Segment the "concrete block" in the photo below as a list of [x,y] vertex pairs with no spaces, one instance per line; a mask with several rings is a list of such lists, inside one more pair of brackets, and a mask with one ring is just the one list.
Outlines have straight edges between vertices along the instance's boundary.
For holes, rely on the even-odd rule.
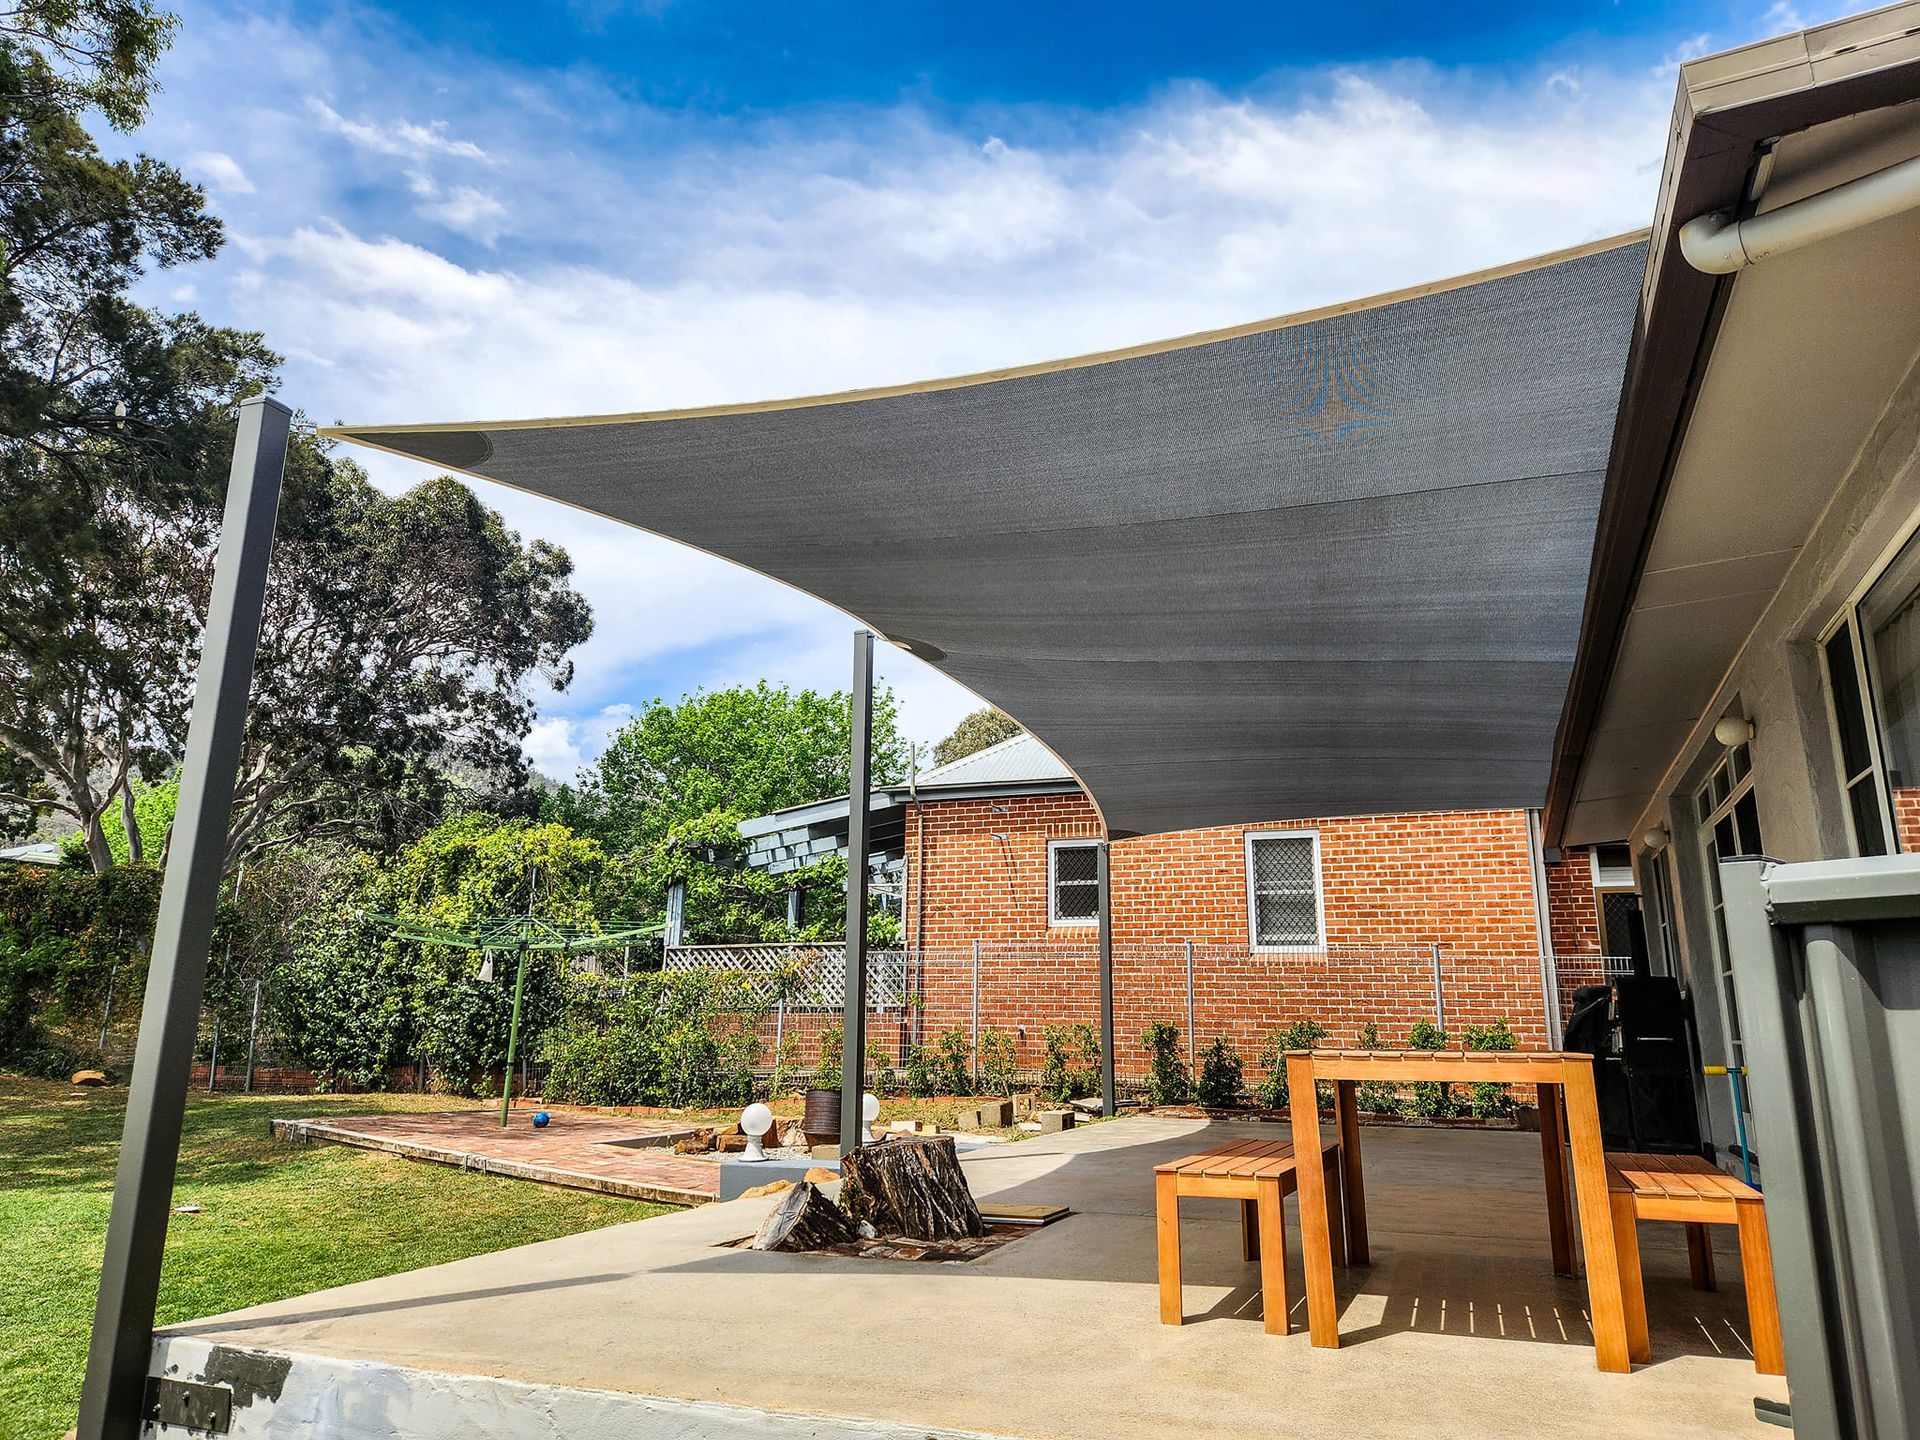
[[1073,1128],[1077,1118],[1076,1112],[1070,1109],[1041,1110],[1036,1117],[1040,1127],[1040,1133],[1059,1133]]
[[973,1128],[1001,1128],[1011,1125],[1015,1118],[1015,1105],[1012,1099],[1000,1098],[985,1102],[979,1106],[975,1112],[977,1123]]

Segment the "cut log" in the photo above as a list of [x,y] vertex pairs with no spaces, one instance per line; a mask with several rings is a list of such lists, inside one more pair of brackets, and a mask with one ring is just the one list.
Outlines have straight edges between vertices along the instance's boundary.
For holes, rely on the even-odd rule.
[[881,1235],[901,1235],[917,1240],[938,1241],[982,1236],[986,1229],[957,1159],[955,1141],[950,1135],[896,1139],[862,1147],[841,1158],[841,1201],[854,1220],[870,1222]]
[[823,1195],[816,1185],[803,1181],[784,1193],[755,1236],[751,1249],[771,1251],[807,1251],[852,1242],[858,1238],[857,1226],[840,1207]]

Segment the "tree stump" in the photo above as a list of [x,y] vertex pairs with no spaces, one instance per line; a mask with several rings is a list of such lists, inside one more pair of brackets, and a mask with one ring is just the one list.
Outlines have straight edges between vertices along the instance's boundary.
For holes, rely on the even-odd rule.
[[841,1158],[841,1202],[854,1221],[867,1221],[881,1234],[896,1234],[917,1240],[938,1241],[982,1236],[986,1229],[958,1162],[954,1138],[948,1135],[897,1139],[864,1146]]
[[860,1238],[855,1222],[813,1183],[803,1181],[786,1192],[756,1234],[750,1248],[768,1251],[808,1251],[851,1242]]

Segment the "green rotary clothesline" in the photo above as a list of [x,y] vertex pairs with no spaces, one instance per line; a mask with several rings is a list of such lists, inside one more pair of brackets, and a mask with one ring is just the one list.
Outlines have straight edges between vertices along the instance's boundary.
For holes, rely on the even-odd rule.
[[508,1128],[514,1063],[517,1049],[528,956],[535,951],[579,953],[612,948],[664,934],[665,922],[592,931],[580,926],[559,925],[529,913],[489,918],[464,929],[439,926],[362,909],[362,917],[387,927],[395,936],[426,944],[485,952],[481,979],[492,979],[492,953],[513,950],[518,956],[502,1090],[501,1129]]

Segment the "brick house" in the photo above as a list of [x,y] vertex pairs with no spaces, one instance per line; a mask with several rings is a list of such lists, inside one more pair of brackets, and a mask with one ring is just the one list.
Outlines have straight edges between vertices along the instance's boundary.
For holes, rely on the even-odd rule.
[[[1525,809],[1276,820],[1122,840],[1111,848],[1117,1046],[1123,1075],[1144,1068],[1138,1034],[1156,1019],[1177,1024],[1190,1050],[1227,1036],[1254,1072],[1261,1042],[1277,1026],[1308,1017],[1328,1027],[1335,1043],[1353,1043],[1371,1021],[1387,1043],[1401,1043],[1414,1022],[1441,1018],[1449,1030],[1506,1019],[1522,1045],[1552,1044],[1573,988],[1602,978],[1602,953],[1628,953],[1622,898],[1637,905],[1630,872],[1587,850],[1542,855]],[[1096,1019],[1096,810],[1067,769],[1034,738],[1023,734],[875,793],[873,827],[883,892],[901,909],[905,984],[919,999],[913,1014],[901,1016],[900,1044],[958,1025],[974,1034],[997,1027],[1014,1037],[1022,1066],[1036,1065],[1046,1025]],[[845,838],[844,798],[747,822],[751,864],[777,870],[832,849]],[[1559,995],[1558,1015],[1549,1017],[1546,994]]]

